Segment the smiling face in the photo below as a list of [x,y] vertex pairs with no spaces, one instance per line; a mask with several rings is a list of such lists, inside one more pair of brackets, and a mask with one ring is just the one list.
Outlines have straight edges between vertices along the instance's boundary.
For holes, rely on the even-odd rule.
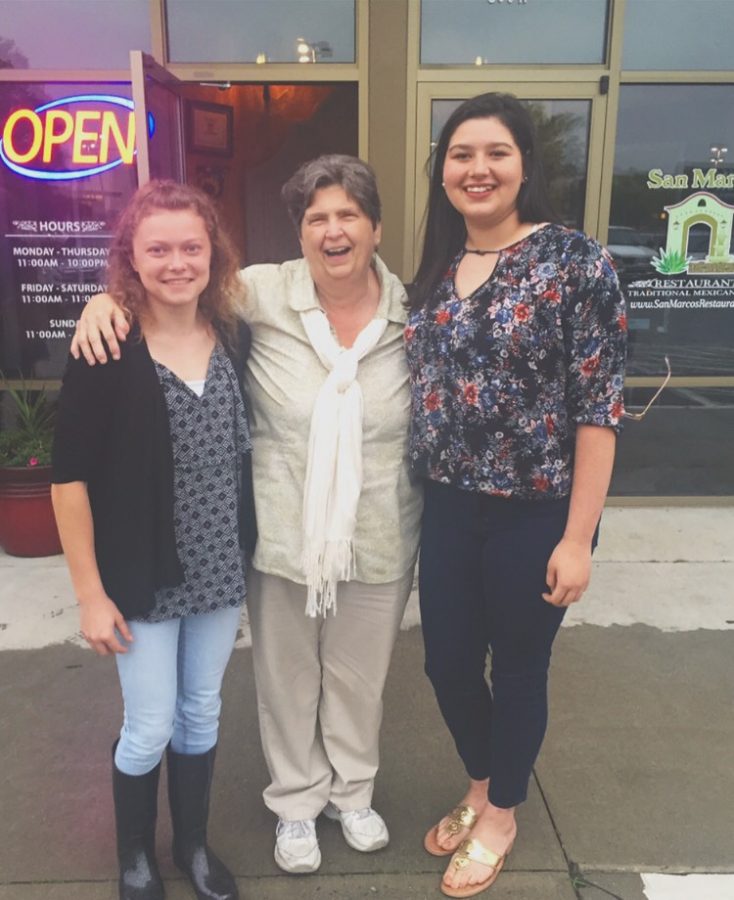
[[200,295],[209,283],[211,258],[211,242],[203,219],[192,210],[158,210],[142,219],[133,235],[131,264],[139,276],[146,293],[147,303],[153,306],[160,305],[167,308],[197,304]]
[[373,226],[372,222],[359,205],[341,186],[332,185],[316,190],[303,218],[300,229],[300,240],[302,251],[316,285],[327,284],[332,280],[339,281],[364,277],[369,270],[372,258],[381,238],[381,225]]
[[450,139],[443,169],[443,181],[447,198],[468,223],[481,227],[490,227],[515,218],[518,223],[517,200],[523,181],[523,165],[522,154],[510,131],[497,117],[468,119],[457,127]]

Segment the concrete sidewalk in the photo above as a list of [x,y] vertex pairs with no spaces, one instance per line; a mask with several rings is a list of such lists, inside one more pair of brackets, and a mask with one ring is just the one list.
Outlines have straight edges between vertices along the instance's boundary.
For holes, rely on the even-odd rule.
[[[551,683],[551,723],[527,801],[519,813],[519,837],[506,870],[487,896],[500,900],[668,900],[732,900],[734,896],[734,633],[734,510],[611,509],[607,513],[591,591],[570,616],[557,641]],[[120,721],[119,693],[110,659],[100,659],[74,641],[73,601],[61,560],[22,561],[0,556],[0,711],[3,739],[0,749],[0,807],[3,819],[0,847],[0,900],[113,900],[116,896],[114,842],[109,785],[109,746]],[[415,626],[400,634],[386,691],[381,767],[374,803],[389,823],[392,839],[389,848],[369,856],[348,849],[335,822],[318,820],[324,865],[316,876],[281,875],[272,858],[274,819],[261,802],[266,773],[259,742],[251,662],[246,627],[227,674],[217,776],[212,804],[211,841],[237,874],[243,900],[388,898],[395,900],[441,898],[438,885],[444,862],[425,855],[421,845],[423,832],[461,797],[465,781],[422,670],[421,632]],[[158,844],[169,900],[194,897],[171,863],[169,818],[163,801]],[[693,874],[655,887],[649,873]],[[412,604],[406,624],[416,619]]]

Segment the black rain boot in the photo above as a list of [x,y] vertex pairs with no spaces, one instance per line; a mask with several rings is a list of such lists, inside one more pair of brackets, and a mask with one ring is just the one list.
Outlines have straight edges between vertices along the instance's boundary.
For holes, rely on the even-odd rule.
[[169,746],[167,756],[169,799],[173,830],[173,858],[175,863],[188,877],[196,893],[198,900],[238,900],[239,894],[233,876],[207,845],[207,829],[211,784],[213,775],[216,746],[205,754],[189,755],[176,753]]
[[150,772],[141,776],[132,776],[122,773],[114,763],[116,741],[112,749],[113,761],[113,792],[117,837],[117,851],[120,871],[119,882],[119,900],[164,900],[164,888],[155,857],[155,831],[157,815],[157,795],[160,772],[160,763]]

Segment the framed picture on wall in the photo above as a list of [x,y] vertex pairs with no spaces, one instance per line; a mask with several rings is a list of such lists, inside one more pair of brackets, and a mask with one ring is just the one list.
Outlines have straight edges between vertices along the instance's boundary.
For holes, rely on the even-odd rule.
[[227,105],[194,101],[187,101],[187,145],[190,152],[208,153],[231,157],[233,146],[233,108]]

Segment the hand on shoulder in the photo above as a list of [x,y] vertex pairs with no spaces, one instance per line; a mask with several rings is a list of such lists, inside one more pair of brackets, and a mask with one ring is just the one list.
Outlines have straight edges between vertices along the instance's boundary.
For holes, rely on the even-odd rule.
[[103,293],[90,298],[77,324],[70,351],[75,360],[83,357],[91,367],[97,363],[106,364],[109,355],[113,360],[120,360],[120,347],[118,341],[125,341],[130,331],[130,325],[123,310],[109,294]]

